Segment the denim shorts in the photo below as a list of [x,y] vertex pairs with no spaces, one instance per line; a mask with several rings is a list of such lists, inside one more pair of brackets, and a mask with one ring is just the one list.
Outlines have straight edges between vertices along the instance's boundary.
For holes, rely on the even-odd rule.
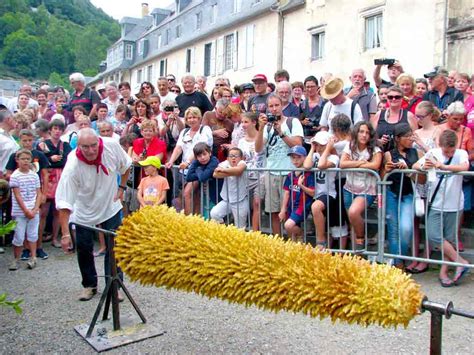
[[344,203],[346,210],[349,210],[350,206],[351,206],[354,199],[358,197],[361,197],[366,199],[366,208],[370,207],[373,203],[374,202],[376,197],[375,195],[361,194],[354,194],[350,192],[345,189],[343,189]]

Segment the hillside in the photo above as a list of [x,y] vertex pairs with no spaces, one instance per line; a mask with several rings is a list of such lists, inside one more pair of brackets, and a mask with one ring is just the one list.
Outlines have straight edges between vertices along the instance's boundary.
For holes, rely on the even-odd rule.
[[97,74],[100,62],[105,58],[107,48],[120,37],[120,28],[117,21],[105,14],[102,10],[97,8],[87,0],[0,0],[0,78],[8,78],[51,79],[59,84],[72,72],[79,71],[89,76]]

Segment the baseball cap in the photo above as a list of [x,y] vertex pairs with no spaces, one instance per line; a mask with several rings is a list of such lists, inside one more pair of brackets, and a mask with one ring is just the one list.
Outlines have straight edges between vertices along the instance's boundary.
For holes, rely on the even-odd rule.
[[98,83],[97,88],[96,90],[98,91],[103,90],[107,89],[106,88],[104,84],[99,84]]
[[446,69],[439,66],[435,66],[437,67],[434,67],[433,71],[430,72],[425,74],[424,75],[425,78],[432,78],[439,75],[444,75],[442,76],[448,77],[449,76],[449,72]]
[[241,85],[241,89],[242,91],[247,90],[254,90],[254,85],[251,83],[245,83]]
[[253,82],[257,80],[262,80],[266,82],[268,81],[266,76],[263,74],[256,74],[253,78],[252,80]]
[[288,152],[287,156],[294,154],[302,156],[306,156],[307,155],[307,151],[306,150],[303,146],[297,145],[292,147],[291,147]]
[[159,170],[161,166],[161,162],[159,158],[155,156],[150,156],[145,159],[146,160],[140,161],[139,160],[139,164],[142,166],[150,166],[150,165],[155,167]]
[[311,139],[311,143],[314,142],[321,145],[327,145],[328,142],[331,135],[328,131],[320,131]]

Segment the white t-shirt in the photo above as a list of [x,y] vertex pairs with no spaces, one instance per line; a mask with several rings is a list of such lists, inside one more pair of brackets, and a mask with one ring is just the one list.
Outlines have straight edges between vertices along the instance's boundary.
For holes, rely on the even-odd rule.
[[[376,195],[376,187],[377,179],[373,174],[361,172],[347,172],[346,179],[346,183],[344,188],[351,193],[359,195],[359,194]],[[350,148],[350,143],[349,141],[343,151],[343,153],[348,154],[351,160],[357,160],[355,161],[365,160],[370,161],[370,155],[367,149],[360,151],[357,148],[354,155],[353,155]],[[375,147],[373,154],[374,155],[381,152],[380,148]]]
[[[269,172],[274,175],[287,175],[289,171],[295,169],[288,155],[287,155],[290,148],[274,131],[272,126],[269,132],[267,125],[264,129],[264,136],[263,136],[265,144],[263,153],[266,157],[266,169],[287,169],[288,171],[283,171]],[[303,130],[300,120],[293,118],[288,118],[281,124],[281,132],[287,136],[292,137],[297,136],[303,138],[304,136]],[[291,132],[287,124],[288,120],[292,120],[292,129]]]
[[202,142],[206,143],[208,146],[212,147],[213,143],[213,139],[212,132],[209,126],[201,126],[192,138],[190,134],[191,130],[186,128],[180,132],[176,145],[181,147],[183,152],[182,157],[183,162],[193,160],[194,155],[193,150],[194,147],[197,143]]
[[[334,198],[336,198],[337,193],[335,187],[335,181],[337,172],[333,171],[328,172],[324,170],[320,170],[315,172],[315,199],[322,195],[328,195]],[[334,164],[334,168],[337,168],[339,164],[339,157],[336,155],[329,155],[327,160]],[[312,160],[314,164],[314,167],[317,167],[317,163],[320,158],[320,153],[313,153]]]
[[163,96],[158,93],[158,94],[160,97],[160,109],[162,109],[164,108],[163,104],[165,100],[175,100],[177,96],[175,93],[169,91],[166,95]]
[[18,145],[10,134],[2,129],[0,129],[0,172],[5,173],[6,166],[9,159],[10,155],[14,153],[19,149],[19,145]]
[[67,209],[73,211],[71,220],[88,225],[96,225],[104,222],[112,217],[121,210],[122,206],[120,200],[113,201],[118,189],[117,182],[117,174],[121,175],[125,173],[132,163],[131,159],[117,142],[111,138],[107,137],[102,137],[104,148],[102,155],[102,163],[107,168],[108,174],[107,176],[99,166],[99,173],[95,165],[90,165],[78,160],[75,149],[70,153],[60,179],[55,196],[57,209]]
[[[339,105],[333,105],[331,102],[327,102],[324,107],[321,116],[320,125],[328,127],[330,133],[333,133],[331,126],[331,121],[333,117],[339,114],[346,114],[351,120],[351,108],[353,100],[348,98],[346,98],[345,102]],[[356,104],[354,110],[354,116],[352,124],[354,125],[360,121],[363,121],[363,116],[359,104]]]
[[[463,176],[459,175],[445,175],[436,195],[431,208],[434,210],[449,212],[454,212],[463,210],[464,204],[464,198],[462,186],[463,182]],[[462,149],[456,149],[451,162],[450,165],[457,165],[469,162],[468,153]],[[442,154],[442,148],[435,148],[428,151],[438,160],[446,165],[448,158]],[[436,181],[429,183],[429,200],[430,202],[440,178],[443,175],[437,175]],[[419,160],[418,164],[424,164],[425,160],[425,156]]]
[[[224,182],[221,191],[220,195],[224,201],[228,201],[230,203],[234,203],[239,202],[243,200],[247,197],[247,186],[248,184],[247,175],[244,171],[241,176],[231,176],[224,178]],[[220,163],[218,167],[227,168],[231,168],[230,164],[227,160]],[[237,164],[246,166],[245,161],[242,160]]]
[[[262,153],[257,153],[255,150],[255,141],[249,142],[245,137],[240,140],[238,144],[238,148],[242,149],[244,159],[247,165],[247,169],[252,169],[263,168],[264,166],[265,155]],[[249,179],[258,179],[259,173],[255,171],[249,171],[248,174]]]

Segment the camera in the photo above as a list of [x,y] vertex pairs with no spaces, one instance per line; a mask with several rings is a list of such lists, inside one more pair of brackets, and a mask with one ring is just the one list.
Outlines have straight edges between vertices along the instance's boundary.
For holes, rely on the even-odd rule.
[[379,59],[375,59],[374,62],[375,65],[393,65],[395,63],[395,59],[381,58]]
[[166,112],[173,112],[174,110],[174,106],[166,106],[162,109]]
[[273,114],[269,113],[265,116],[267,116],[267,119],[269,123],[273,123],[279,119],[279,117]]

